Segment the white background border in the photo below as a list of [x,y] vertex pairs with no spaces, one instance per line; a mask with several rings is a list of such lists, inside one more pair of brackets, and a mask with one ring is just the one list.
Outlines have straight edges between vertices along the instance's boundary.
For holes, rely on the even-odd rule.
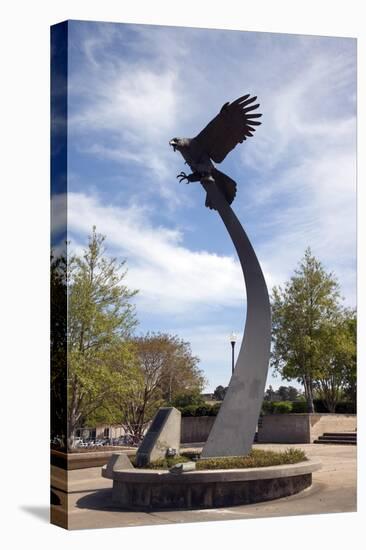
[[[358,539],[365,514],[365,468],[359,468],[359,513],[346,514],[221,522],[70,532],[48,525],[45,512],[49,497],[49,460],[48,441],[49,419],[48,285],[49,243],[49,25],[67,19],[76,19],[159,24],[354,37],[358,37],[359,92],[358,125],[359,129],[358,182],[359,227],[358,234],[359,263],[358,288],[359,318],[359,419],[365,416],[365,377],[360,366],[366,365],[364,348],[365,322],[364,303],[366,275],[364,254],[365,214],[365,192],[363,188],[365,165],[362,153],[365,149],[365,97],[366,38],[362,8],[363,2],[355,0],[249,1],[224,0],[220,2],[191,0],[169,2],[161,0],[136,0],[132,3],[107,0],[19,1],[2,3],[1,57],[1,136],[1,277],[1,400],[2,449],[1,518],[4,548],[34,547],[38,548],[99,548],[149,545],[151,549],[193,550],[201,546],[212,548],[242,547],[251,544],[258,548],[290,546],[296,550],[327,547],[332,549],[359,548]],[[359,465],[366,462],[363,442],[364,422],[359,421]]]

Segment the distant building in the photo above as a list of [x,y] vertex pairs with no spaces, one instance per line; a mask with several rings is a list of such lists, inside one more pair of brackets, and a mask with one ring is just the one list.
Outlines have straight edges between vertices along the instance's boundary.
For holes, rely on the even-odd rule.
[[201,395],[204,400],[209,402],[215,400],[214,395],[213,393],[202,393]]
[[79,428],[74,431],[74,437],[83,439],[84,440],[109,439],[116,439],[122,436],[126,433],[124,429],[121,425],[115,425],[101,424],[94,427],[85,427]]

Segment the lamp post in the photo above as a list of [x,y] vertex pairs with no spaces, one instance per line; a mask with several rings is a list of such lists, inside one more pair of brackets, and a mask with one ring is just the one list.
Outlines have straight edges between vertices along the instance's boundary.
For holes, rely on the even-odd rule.
[[232,349],[232,375],[234,372],[234,351],[235,345],[237,338],[237,336],[233,331],[230,335],[230,341]]

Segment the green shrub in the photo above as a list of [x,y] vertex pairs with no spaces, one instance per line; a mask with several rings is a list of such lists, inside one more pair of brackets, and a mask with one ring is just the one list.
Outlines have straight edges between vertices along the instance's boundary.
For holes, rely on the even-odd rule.
[[[356,414],[357,410],[356,409],[356,404],[351,401],[340,401],[335,408],[335,414]],[[316,413],[328,413],[330,412],[323,400],[319,399],[314,399],[314,408]]]
[[278,402],[274,402],[273,405],[273,413],[276,414],[287,414],[291,413],[292,409],[292,402],[288,401],[282,401]]
[[356,403],[355,403],[351,401],[341,401],[336,405],[335,412],[338,414],[356,414],[357,412]]
[[[264,401],[262,402],[261,414],[278,414],[301,413],[307,413],[307,405],[306,401]],[[180,410],[183,417],[216,416],[222,403],[216,403],[212,405],[206,403],[207,404],[192,404],[176,407]],[[351,414],[356,414],[356,408],[354,403],[350,401],[343,401],[337,404],[336,413]],[[316,413],[327,413],[329,412],[323,401],[319,399],[314,399],[314,408]]]
[[[269,414],[278,414],[301,413],[307,413],[307,402],[304,400],[291,402],[289,401],[266,401],[264,400],[262,404],[261,413],[262,415]],[[335,413],[340,414],[356,414],[356,404],[351,401],[341,401],[336,406]],[[330,413],[324,402],[320,399],[314,399],[314,411],[319,414],[326,413]]]
[[183,407],[178,407],[183,417],[187,417],[210,416],[216,416],[220,407],[221,403],[216,403],[212,405],[208,404],[200,405],[190,405]]
[[305,401],[296,401],[292,403],[292,407],[291,412],[294,413],[306,413],[307,411],[307,402]]
[[[144,468],[153,469],[168,469],[173,466],[179,463],[191,461],[189,460],[191,459],[186,456],[180,455],[175,455],[177,456],[170,457],[166,457],[155,461],[146,466],[144,466]],[[132,460],[133,465],[136,467],[135,462],[136,461]]]
[[313,400],[314,408],[315,412],[320,413],[328,413],[329,411],[324,402],[320,399],[315,399]]
[[201,405],[203,406],[198,406],[195,413],[195,416],[211,416],[211,411],[212,407],[209,405]]
[[183,417],[189,417],[196,416],[197,405],[187,405],[189,406],[182,407],[178,407],[179,411],[180,410]]
[[[196,470],[203,470],[230,469],[239,468],[249,468],[264,467],[288,464],[293,464],[308,460],[303,450],[291,448],[280,452],[254,449],[246,456],[199,459],[196,463]],[[144,468],[151,469],[168,469],[176,464],[189,461],[193,458],[183,455],[178,455],[174,457],[168,457],[155,461]],[[134,456],[131,460],[134,465]]]
[[272,414],[273,412],[273,402],[264,400],[262,404],[261,414]]
[[221,405],[221,403],[216,403],[212,405],[211,406],[211,416],[217,416],[218,413],[220,409]]
[[197,392],[188,392],[177,395],[171,403],[170,405],[175,407],[179,409],[179,408],[183,408],[189,406],[197,406],[204,405],[205,403],[204,399],[200,393],[196,391]]
[[254,449],[246,456],[201,459],[196,464],[196,469],[201,470],[214,469],[251,468],[273,466],[285,464],[293,464],[307,460],[305,453],[299,449],[288,449],[282,452],[269,451]]

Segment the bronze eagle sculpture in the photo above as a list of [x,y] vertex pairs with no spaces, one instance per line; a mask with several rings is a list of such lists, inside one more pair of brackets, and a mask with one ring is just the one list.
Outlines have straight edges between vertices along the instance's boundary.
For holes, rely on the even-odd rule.
[[[260,106],[252,103],[258,98],[255,96],[250,98],[250,94],[246,94],[232,102],[225,103],[216,117],[212,119],[206,127],[194,138],[173,138],[169,142],[173,149],[179,151],[192,171],[189,175],[182,171],[177,177],[181,182],[187,179],[186,183],[200,181],[215,182],[229,204],[233,203],[236,193],[236,182],[224,173],[216,169],[212,161],[220,164],[230,151],[237,145],[253,135],[256,126],[262,124],[257,120],[262,114],[252,112]],[[215,208],[207,195],[205,205],[210,208]]]

